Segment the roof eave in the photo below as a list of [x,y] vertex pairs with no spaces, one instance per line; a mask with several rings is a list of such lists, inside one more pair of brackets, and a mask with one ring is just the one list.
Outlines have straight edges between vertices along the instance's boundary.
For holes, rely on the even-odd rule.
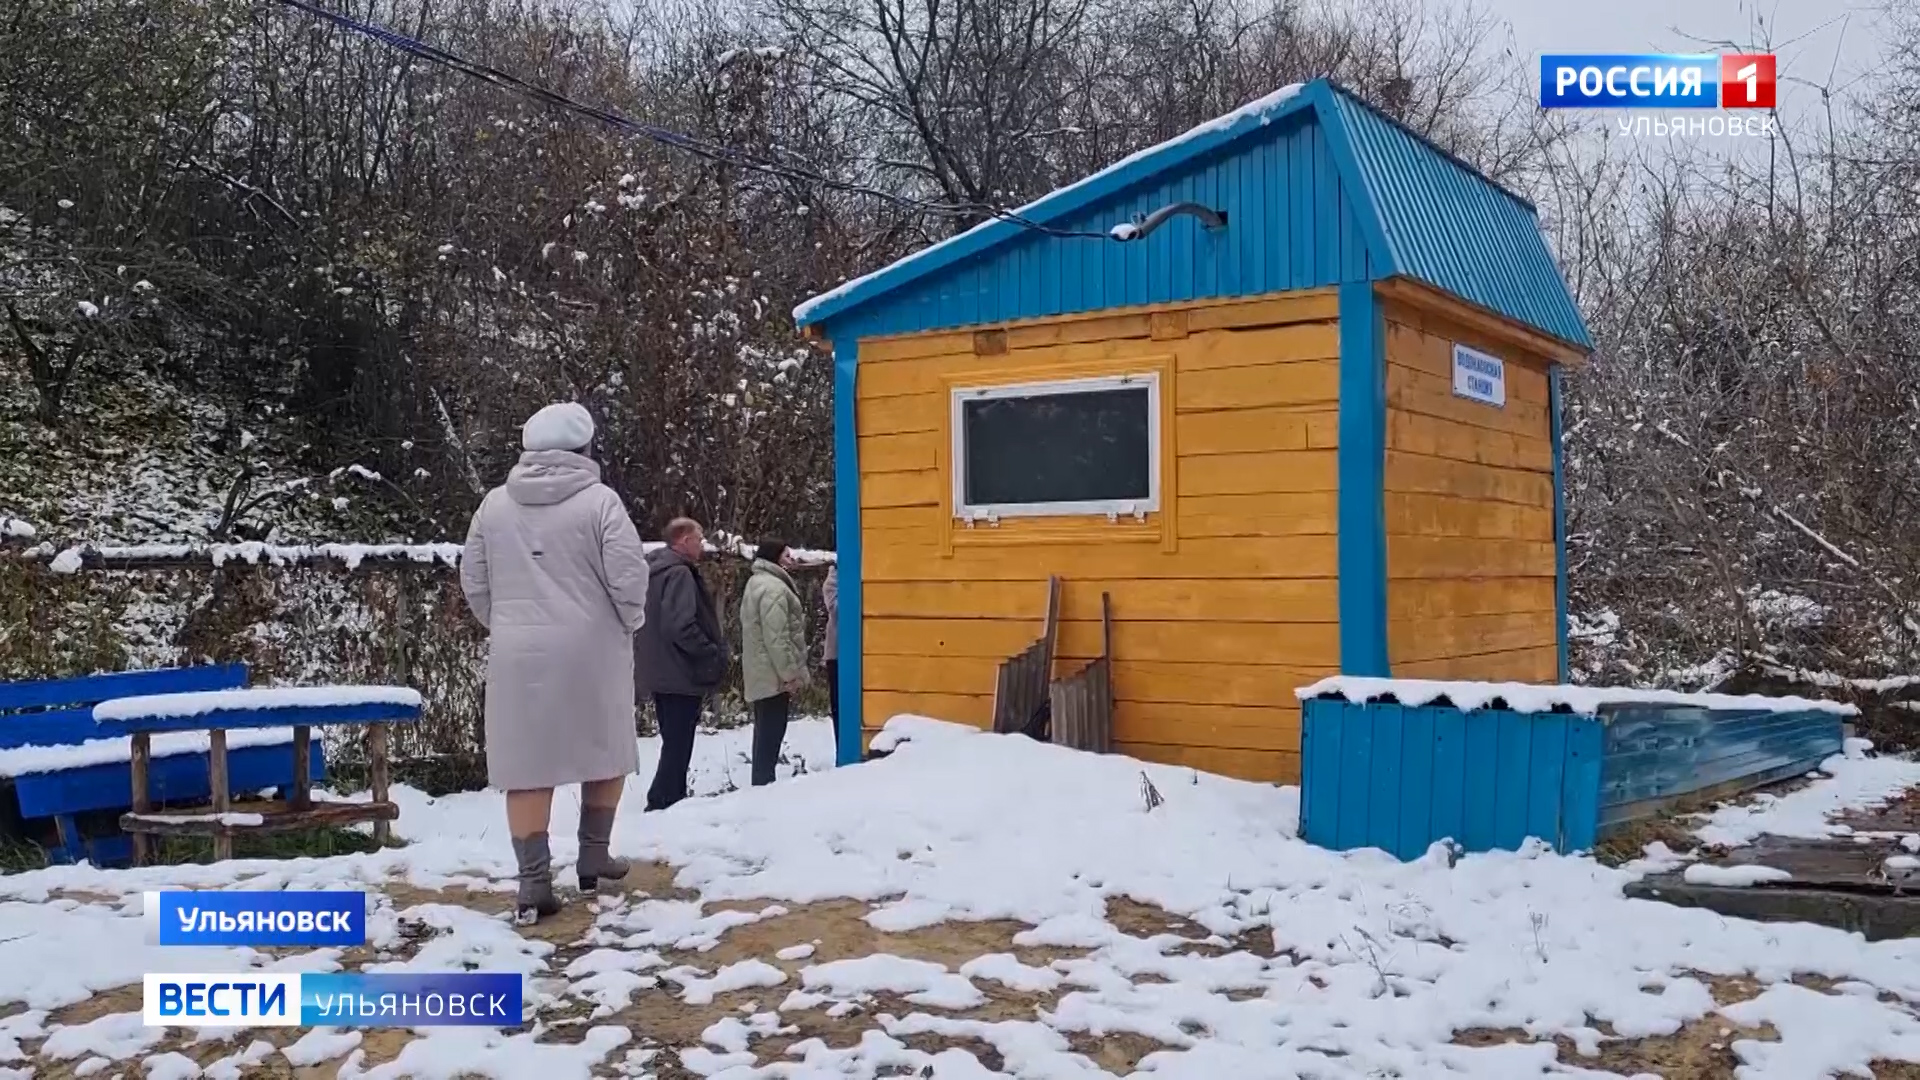
[[996,219],[908,256],[838,289],[845,293],[795,311],[795,323],[800,329],[819,328],[816,332],[831,335],[826,324],[894,290],[1008,241],[1032,224],[1047,225],[1155,175],[1212,152],[1259,129],[1287,119],[1304,110],[1312,110],[1325,123],[1324,78],[1308,84],[1273,111],[1249,113],[1214,130],[1156,147],[1136,158],[1125,159],[1084,180],[1049,195],[1017,211],[1023,221]]

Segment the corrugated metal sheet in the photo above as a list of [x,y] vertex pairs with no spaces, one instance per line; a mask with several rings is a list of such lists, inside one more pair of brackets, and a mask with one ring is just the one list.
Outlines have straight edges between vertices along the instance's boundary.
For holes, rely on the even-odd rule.
[[1332,699],[1304,702],[1302,754],[1302,836],[1310,842],[1339,851],[1375,846],[1405,860],[1420,857],[1437,841],[1449,838],[1467,851],[1516,850],[1529,836],[1543,839],[1564,852],[1592,847],[1596,831],[1595,796],[1601,769],[1602,725],[1592,717],[1377,704],[1357,705]]
[[[1371,279],[1374,271],[1356,212],[1323,131],[1304,108],[1199,157],[1156,169],[1116,194],[1046,222],[1054,230],[1099,232],[1099,237],[1065,237],[1012,227],[1006,240],[959,262],[879,293],[849,311],[852,328],[828,322],[833,336],[903,333],[1166,302],[1251,295]],[[1139,242],[1118,243],[1104,237],[1108,229],[1178,201],[1198,202],[1226,212],[1229,226],[1215,234],[1190,217],[1177,217]]]
[[1304,703],[1302,739],[1302,835],[1311,842],[1338,850],[1375,846],[1406,860],[1421,856],[1434,841],[1450,838],[1469,852],[1516,848],[1531,835],[1564,851],[1590,849],[1604,830],[1666,808],[1682,797],[1730,794],[1808,771],[1842,748],[1842,718],[1829,712],[1778,712],[1639,706],[1607,711],[1599,718],[1557,713],[1527,713],[1314,700]]
[[1391,256],[1389,272],[1417,278],[1572,343],[1591,348],[1591,340],[1560,272],[1540,233],[1534,208],[1343,90],[1330,96],[1352,148],[1364,190],[1380,214]]
[[[1590,348],[1590,339],[1528,205],[1325,79],[1276,106],[1150,151],[1030,206],[1027,218],[1055,229],[1099,234],[1081,237],[1055,236],[999,221],[916,254],[808,308],[802,321],[837,339],[958,327],[1150,304],[1252,295],[1404,275],[1422,280],[1565,341]],[[1191,217],[1176,218],[1143,240],[1118,244],[1103,235],[1112,227],[1180,200],[1198,202],[1227,212],[1226,230],[1212,234]]]
[[1646,815],[1684,796],[1724,795],[1806,772],[1843,748],[1843,719],[1829,712],[1716,711],[1679,707],[1633,707],[1608,712],[1605,759],[1599,794],[1600,820],[1603,827]]

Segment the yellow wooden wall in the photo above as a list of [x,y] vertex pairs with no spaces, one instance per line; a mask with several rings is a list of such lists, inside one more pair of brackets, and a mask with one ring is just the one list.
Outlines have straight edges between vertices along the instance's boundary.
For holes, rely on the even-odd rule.
[[[1385,303],[1387,424],[1384,500],[1388,580],[1389,662],[1396,677],[1553,682],[1557,676],[1553,478],[1547,361],[1504,336],[1489,334],[1486,320],[1430,301],[1416,304],[1390,299]],[[1455,341],[1500,357],[1506,362],[1506,405],[1501,409],[1453,396],[1451,350]]]
[[[1338,376],[1337,300],[1329,289],[1258,300],[1057,320],[985,332],[938,333],[862,340],[857,388],[863,551],[864,714],[869,732],[903,711],[987,726],[997,664],[1039,636],[1049,573],[1064,578],[1058,674],[1069,673],[1100,649],[1100,592],[1111,592],[1115,619],[1115,736],[1125,754],[1254,779],[1295,781],[1299,774],[1299,711],[1294,688],[1337,670],[1336,455]],[[1162,510],[1141,523],[1086,519],[1021,519],[970,529],[953,519],[946,457],[952,388],[1148,371],[1162,376]]]

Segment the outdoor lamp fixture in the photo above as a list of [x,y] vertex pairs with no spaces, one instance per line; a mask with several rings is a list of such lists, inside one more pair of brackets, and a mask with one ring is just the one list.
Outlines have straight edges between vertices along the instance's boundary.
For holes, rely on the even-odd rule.
[[1165,206],[1149,214],[1115,226],[1109,232],[1109,236],[1116,241],[1125,242],[1144,238],[1171,218],[1183,214],[1194,216],[1210,231],[1219,231],[1227,226],[1227,213],[1190,201],[1183,201]]

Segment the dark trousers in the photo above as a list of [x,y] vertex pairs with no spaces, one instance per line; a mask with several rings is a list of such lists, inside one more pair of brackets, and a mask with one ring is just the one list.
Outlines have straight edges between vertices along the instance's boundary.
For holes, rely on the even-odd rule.
[[661,751],[654,777],[648,791],[646,810],[663,810],[686,798],[688,774],[695,735],[701,712],[702,698],[694,695],[654,694],[653,699],[661,742]]
[[832,719],[836,754],[836,764],[840,745],[839,665],[837,658],[825,660],[825,670],[829,694],[830,715]]
[[753,730],[751,780],[752,786],[764,786],[775,780],[775,771],[789,719],[790,695],[784,693],[752,702]]

